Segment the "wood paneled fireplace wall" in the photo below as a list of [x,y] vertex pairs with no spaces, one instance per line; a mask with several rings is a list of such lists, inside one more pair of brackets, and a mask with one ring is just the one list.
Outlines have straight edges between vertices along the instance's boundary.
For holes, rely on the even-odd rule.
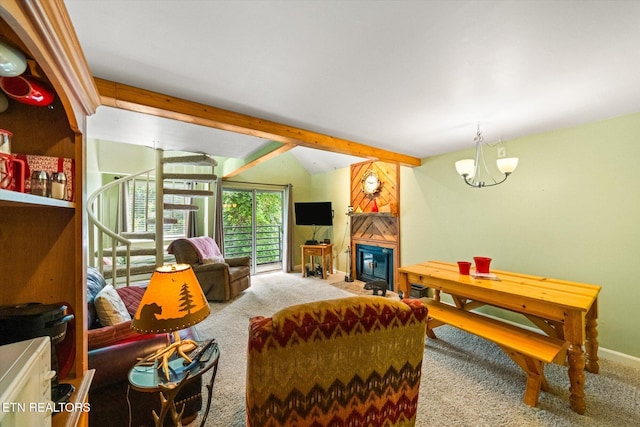
[[[354,211],[350,215],[351,261],[353,277],[360,280],[371,280],[370,276],[365,273],[365,277],[360,278],[362,271],[358,271],[359,267],[358,252],[356,246],[366,245],[384,249],[384,254],[392,251],[391,260],[392,270],[389,282],[397,283],[397,268],[399,264],[400,256],[399,233],[400,229],[399,218],[399,164],[376,161],[369,161],[351,165],[351,204]],[[376,174],[381,183],[378,191],[372,195],[367,194],[363,189],[363,179],[372,173]]]

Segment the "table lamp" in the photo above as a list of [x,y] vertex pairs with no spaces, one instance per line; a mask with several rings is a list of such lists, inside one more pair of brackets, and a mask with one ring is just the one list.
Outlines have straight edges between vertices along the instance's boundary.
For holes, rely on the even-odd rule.
[[168,362],[170,357],[176,353],[191,363],[190,357],[186,353],[197,347],[197,343],[192,340],[181,340],[180,336],[178,331],[201,322],[210,314],[210,309],[201,287],[190,265],[186,264],[169,264],[157,268],[154,272],[131,324],[132,328],[141,333],[164,333],[173,332],[175,342],[149,356],[146,360],[161,360],[163,370],[167,378],[169,378]]

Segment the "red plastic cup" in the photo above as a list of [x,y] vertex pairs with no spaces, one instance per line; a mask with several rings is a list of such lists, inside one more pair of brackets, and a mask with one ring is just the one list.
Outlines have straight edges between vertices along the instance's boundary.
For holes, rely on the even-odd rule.
[[457,263],[458,265],[460,274],[465,275],[469,275],[470,273],[471,262],[463,261],[458,261]]
[[490,273],[490,264],[492,259],[487,257],[474,257],[474,260],[476,268],[476,272],[479,273]]

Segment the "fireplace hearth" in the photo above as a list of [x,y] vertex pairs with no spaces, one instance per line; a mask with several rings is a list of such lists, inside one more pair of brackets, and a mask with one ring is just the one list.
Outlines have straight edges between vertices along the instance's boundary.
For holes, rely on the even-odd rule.
[[366,282],[377,280],[385,280],[389,285],[388,290],[394,291],[394,279],[393,268],[394,250],[390,248],[384,247],[360,244],[356,244],[356,275],[357,279]]

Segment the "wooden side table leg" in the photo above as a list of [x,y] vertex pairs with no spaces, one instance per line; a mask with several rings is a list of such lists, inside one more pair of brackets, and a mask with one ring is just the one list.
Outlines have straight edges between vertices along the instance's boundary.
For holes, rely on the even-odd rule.
[[310,258],[310,271],[312,272],[312,276],[315,275],[315,259],[314,255],[311,255]]
[[322,278],[326,280],[327,276],[327,264],[326,253],[324,249],[322,251],[321,260]]
[[325,250],[323,250],[322,260],[322,264],[323,278],[324,279],[326,280],[328,276],[328,269],[327,258],[327,254]]

